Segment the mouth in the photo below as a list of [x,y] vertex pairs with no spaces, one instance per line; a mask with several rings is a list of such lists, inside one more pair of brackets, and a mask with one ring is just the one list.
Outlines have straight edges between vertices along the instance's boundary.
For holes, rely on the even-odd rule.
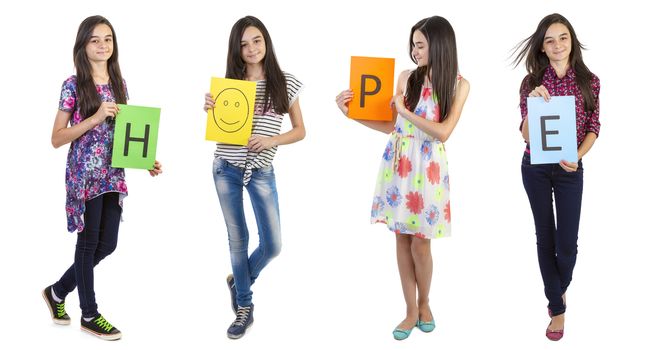
[[225,124],[230,126],[233,125],[234,125],[240,122],[239,120],[234,122],[230,123],[221,118],[220,117],[220,121],[221,121]]

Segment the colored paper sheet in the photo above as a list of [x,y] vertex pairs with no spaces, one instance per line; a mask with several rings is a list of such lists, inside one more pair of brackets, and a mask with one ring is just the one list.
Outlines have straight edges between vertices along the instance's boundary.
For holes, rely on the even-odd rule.
[[573,162],[577,161],[576,123],[575,104],[575,100],[574,96],[552,96],[549,102],[544,101],[543,97],[527,97],[529,132],[529,137],[531,156],[531,164],[551,164],[558,163],[562,160]]
[[211,78],[211,93],[215,102],[214,108],[210,109],[208,112],[206,131],[206,140],[216,141],[223,143],[241,145],[247,145],[251,134],[255,104],[256,88],[256,83],[254,82],[233,79],[217,78]]
[[348,116],[353,119],[387,121],[392,120],[392,110],[390,105],[393,94],[394,84],[394,68],[395,60],[392,58],[383,58],[351,56],[350,79],[350,88],[354,93],[354,98],[348,105]]
[[119,168],[153,169],[156,153],[160,115],[160,108],[126,105],[119,104],[119,111],[116,120],[112,158],[112,167]]

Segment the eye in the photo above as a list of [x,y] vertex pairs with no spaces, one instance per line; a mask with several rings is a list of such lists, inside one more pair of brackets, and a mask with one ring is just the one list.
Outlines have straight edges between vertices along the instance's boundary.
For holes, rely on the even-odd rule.
[[112,42],[112,38],[106,38],[106,40],[104,41],[108,42]]
[[228,100],[225,100],[223,103],[224,106],[228,106]]
[[89,41],[93,44],[97,44],[98,43],[98,39],[93,39]]
[[243,48],[247,46],[247,44],[246,43],[242,43],[241,46]]
[[239,102],[235,102],[235,107],[239,107],[240,105],[240,103]]

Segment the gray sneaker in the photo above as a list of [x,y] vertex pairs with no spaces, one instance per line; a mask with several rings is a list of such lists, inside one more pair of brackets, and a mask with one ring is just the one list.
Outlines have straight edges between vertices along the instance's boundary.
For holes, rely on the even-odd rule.
[[42,291],[42,295],[47,304],[48,308],[49,308],[51,317],[54,323],[61,325],[69,325],[71,322],[70,318],[65,310],[65,301],[63,300],[59,303],[54,300],[51,291],[53,286],[48,286]]

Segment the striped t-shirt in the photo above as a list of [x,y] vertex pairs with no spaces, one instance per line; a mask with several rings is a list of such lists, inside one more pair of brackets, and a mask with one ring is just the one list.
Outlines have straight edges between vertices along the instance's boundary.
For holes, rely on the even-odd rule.
[[[277,150],[277,146],[266,149],[258,153],[249,150],[247,146],[236,145],[221,143],[217,143],[217,148],[215,152],[215,157],[225,160],[235,166],[245,169],[244,177],[243,181],[245,185],[250,181],[252,170],[269,166],[273,159]],[[271,137],[280,134],[283,115],[277,114],[271,106],[268,111],[263,113],[263,109],[266,90],[266,80],[256,81],[256,94],[253,121],[251,134],[267,137]],[[288,98],[290,107],[296,100],[302,88],[302,83],[289,73],[283,72],[286,80]]]

